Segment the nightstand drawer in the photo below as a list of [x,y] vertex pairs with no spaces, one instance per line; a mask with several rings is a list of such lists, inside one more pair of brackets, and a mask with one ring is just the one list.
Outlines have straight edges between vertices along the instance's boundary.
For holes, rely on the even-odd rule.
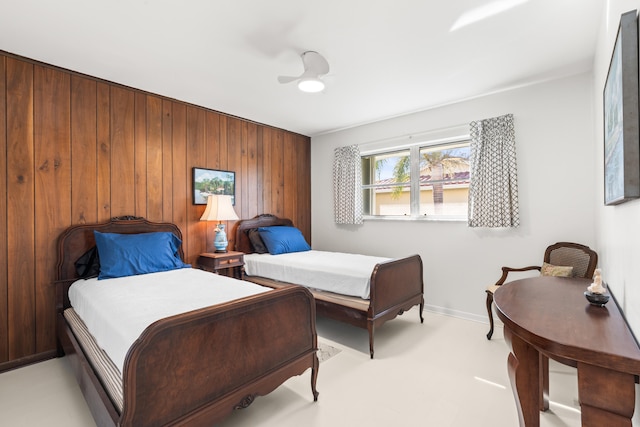
[[217,264],[221,267],[225,268],[230,267],[242,266],[244,265],[243,256],[242,256],[232,259],[227,259],[219,260]]
[[230,251],[225,253],[206,253],[200,254],[197,263],[199,268],[219,274],[223,273],[228,276],[243,279],[244,253],[240,252]]

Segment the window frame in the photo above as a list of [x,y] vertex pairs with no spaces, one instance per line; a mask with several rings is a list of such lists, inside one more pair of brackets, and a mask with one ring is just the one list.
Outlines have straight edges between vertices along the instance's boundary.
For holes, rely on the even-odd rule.
[[[377,215],[367,214],[363,215],[363,220],[406,220],[429,221],[443,221],[468,222],[468,211],[463,215],[434,215],[420,214],[420,194],[421,190],[420,181],[420,153],[423,148],[432,148],[440,146],[444,149],[448,146],[462,144],[469,147],[471,143],[470,135],[461,133],[450,138],[427,140],[429,139],[423,139],[419,142],[409,144],[397,145],[391,145],[387,147],[369,151],[363,151],[361,154],[361,162],[366,158],[370,158],[387,154],[400,153],[405,151],[409,151],[410,160],[409,161],[410,167],[409,190],[410,196],[409,207],[410,211],[410,215]],[[363,208],[364,212],[371,212],[371,197],[364,197],[365,190],[372,190],[378,187],[374,184],[364,184],[364,181],[362,185],[363,197]],[[369,173],[371,177],[371,165],[369,165]],[[363,162],[363,178],[365,169]],[[395,184],[392,186],[398,186],[404,184]],[[364,203],[369,203],[367,208]],[[389,183],[384,185],[388,187]]]

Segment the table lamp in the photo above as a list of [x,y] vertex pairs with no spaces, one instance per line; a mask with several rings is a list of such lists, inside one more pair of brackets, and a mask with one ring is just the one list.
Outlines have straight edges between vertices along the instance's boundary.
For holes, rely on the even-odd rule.
[[214,241],[215,253],[223,253],[227,252],[228,243],[224,225],[221,221],[234,220],[238,220],[239,219],[232,205],[231,196],[227,195],[209,195],[207,201],[207,206],[200,220],[209,221],[219,221],[215,230],[216,232]]

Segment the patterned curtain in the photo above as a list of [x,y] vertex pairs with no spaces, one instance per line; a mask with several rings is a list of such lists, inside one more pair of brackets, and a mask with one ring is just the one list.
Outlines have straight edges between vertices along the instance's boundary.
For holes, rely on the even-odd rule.
[[471,176],[469,191],[469,199],[468,226],[473,227],[519,227],[519,221],[515,137],[513,119],[513,114],[472,122],[470,126],[471,144],[470,162]]
[[334,216],[336,224],[363,224],[362,202],[362,177],[360,152],[357,145],[349,146],[336,148],[334,152],[333,179],[334,189]]

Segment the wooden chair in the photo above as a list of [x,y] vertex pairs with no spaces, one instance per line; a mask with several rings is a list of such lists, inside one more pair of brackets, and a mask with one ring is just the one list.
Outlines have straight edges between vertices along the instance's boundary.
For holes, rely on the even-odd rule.
[[[573,277],[592,278],[597,264],[598,254],[587,246],[575,243],[565,242],[558,242],[548,247],[545,252],[543,262],[557,266],[573,266]],[[530,266],[521,268],[502,267],[502,275],[496,283],[486,289],[486,304],[490,325],[490,329],[487,335],[487,339],[491,339],[494,329],[494,325],[492,309],[493,297],[494,293],[506,280],[509,272],[520,272],[532,270],[541,270],[542,266]]]

